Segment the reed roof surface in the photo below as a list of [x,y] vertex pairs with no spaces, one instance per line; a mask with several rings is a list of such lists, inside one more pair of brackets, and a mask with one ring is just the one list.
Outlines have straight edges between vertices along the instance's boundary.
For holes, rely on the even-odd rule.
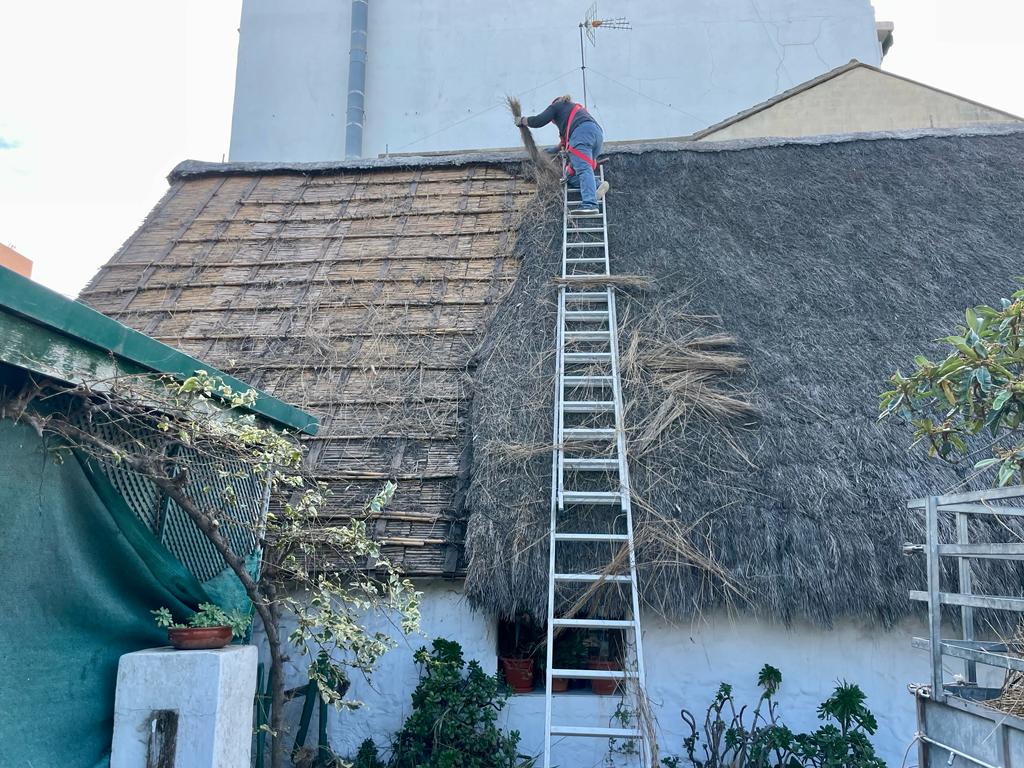
[[[899,554],[903,541],[920,539],[920,521],[905,509],[906,498],[955,487],[960,476],[908,452],[905,428],[876,422],[876,398],[891,371],[930,351],[969,306],[1010,293],[1024,236],[1024,134],[1012,129],[696,144],[653,144],[624,147],[611,158],[610,235],[613,272],[628,276],[619,293],[628,419],[644,601],[676,617],[727,604],[781,621],[808,619],[826,625],[846,615],[893,623],[910,612],[905,590],[923,585],[920,564]],[[514,157],[474,157],[411,163],[320,164],[315,167],[184,165],[147,221],[82,293],[89,304],[314,413],[322,423],[310,455],[332,487],[338,515],[358,505],[389,475],[400,480],[396,501],[376,527],[390,554],[416,576],[466,573],[469,596],[480,609],[510,616],[523,609],[543,613],[546,593],[555,277],[559,270],[560,212],[510,165]],[[697,376],[681,391],[664,388],[683,355],[693,370],[715,369],[716,384]],[[1019,575],[996,571],[978,584],[1005,595],[1019,588]],[[669,401],[682,404],[668,428],[653,423]],[[710,559],[740,588],[733,592],[705,569]],[[466,556],[461,553],[467,509]]]
[[465,522],[455,493],[467,434],[467,365],[489,314],[516,276],[517,262],[507,257],[521,210],[533,188],[502,163],[445,162],[432,165],[367,163],[299,169],[279,166],[237,167],[228,171],[213,165],[182,164],[170,178],[171,187],[143,224],[81,293],[83,301],[124,323],[208,362],[318,416],[320,433],[307,441],[318,475],[331,485],[330,512],[340,517],[362,505],[389,476],[400,482],[394,502],[372,525],[386,552],[413,575],[458,574]]
[[[949,333],[968,305],[996,303],[1014,289],[1024,238],[1024,133],[961,134],[749,145],[729,151],[656,151],[612,155],[608,168],[612,272],[653,277],[653,291],[620,291],[624,381],[643,599],[675,618],[729,605],[781,622],[809,620],[826,626],[851,615],[891,625],[912,611],[906,590],[925,585],[920,561],[901,555],[903,542],[923,540],[921,520],[905,508],[907,499],[960,486],[963,475],[908,451],[909,430],[900,423],[877,423],[877,396],[896,367],[910,368],[914,354],[944,355],[934,340]],[[551,410],[556,289],[549,277],[558,272],[560,222],[555,213],[533,226],[515,287],[496,317],[477,374],[466,590],[476,605],[509,616],[525,609],[543,615],[546,602]],[[673,342],[718,339],[720,384],[701,392],[700,383],[669,429],[650,422],[673,391],[658,386],[688,354],[691,374],[702,366],[693,349],[671,351]],[[1019,594],[1020,572],[995,568],[978,577],[978,592]],[[731,414],[700,409],[709,394],[751,401],[754,411],[734,406]],[[593,552],[567,553],[557,571],[586,571]],[[706,569],[710,561],[721,567],[739,590],[729,590]]]

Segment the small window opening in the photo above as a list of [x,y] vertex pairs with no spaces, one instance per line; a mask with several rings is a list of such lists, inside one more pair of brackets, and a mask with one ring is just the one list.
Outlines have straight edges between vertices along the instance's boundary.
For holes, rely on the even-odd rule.
[[[545,623],[525,614],[511,620],[498,620],[498,671],[512,694],[543,693],[545,684],[546,646]],[[556,634],[553,650],[553,669],[620,670],[623,666],[625,644],[622,629],[605,629],[564,628]],[[552,681],[553,693],[595,693],[601,695],[610,695],[616,692],[617,684],[616,680],[592,680],[567,676],[554,677]]]

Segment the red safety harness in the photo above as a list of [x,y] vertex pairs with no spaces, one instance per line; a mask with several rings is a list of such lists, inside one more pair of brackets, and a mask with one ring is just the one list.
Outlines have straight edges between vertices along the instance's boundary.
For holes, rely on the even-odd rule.
[[[565,134],[561,139],[561,145],[562,149],[583,160],[591,167],[591,169],[596,171],[598,165],[595,159],[589,157],[581,151],[569,145],[569,139],[573,120],[578,110],[582,108],[580,104],[576,103],[570,113],[566,126]],[[572,167],[571,163],[566,163],[566,175],[574,175],[575,171]]]

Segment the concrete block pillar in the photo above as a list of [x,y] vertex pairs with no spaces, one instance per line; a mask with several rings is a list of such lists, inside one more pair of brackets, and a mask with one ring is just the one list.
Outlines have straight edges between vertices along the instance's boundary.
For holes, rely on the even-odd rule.
[[253,728],[253,713],[258,655],[256,646],[235,646],[210,651],[177,651],[170,648],[151,649],[124,655],[120,658],[117,681],[111,768],[147,768],[154,766],[172,768],[249,768]]

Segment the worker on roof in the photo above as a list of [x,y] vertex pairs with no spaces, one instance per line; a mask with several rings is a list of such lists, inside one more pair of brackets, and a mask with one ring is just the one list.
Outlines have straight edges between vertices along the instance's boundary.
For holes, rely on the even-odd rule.
[[568,184],[581,189],[581,205],[574,213],[581,215],[598,213],[598,201],[603,198],[609,187],[608,181],[602,181],[598,187],[594,172],[597,167],[596,159],[600,153],[603,141],[603,132],[599,124],[582,105],[573,102],[569,94],[555,98],[548,107],[538,115],[521,117],[515,122],[519,127],[539,128],[553,122],[558,128],[562,147],[569,153]]

